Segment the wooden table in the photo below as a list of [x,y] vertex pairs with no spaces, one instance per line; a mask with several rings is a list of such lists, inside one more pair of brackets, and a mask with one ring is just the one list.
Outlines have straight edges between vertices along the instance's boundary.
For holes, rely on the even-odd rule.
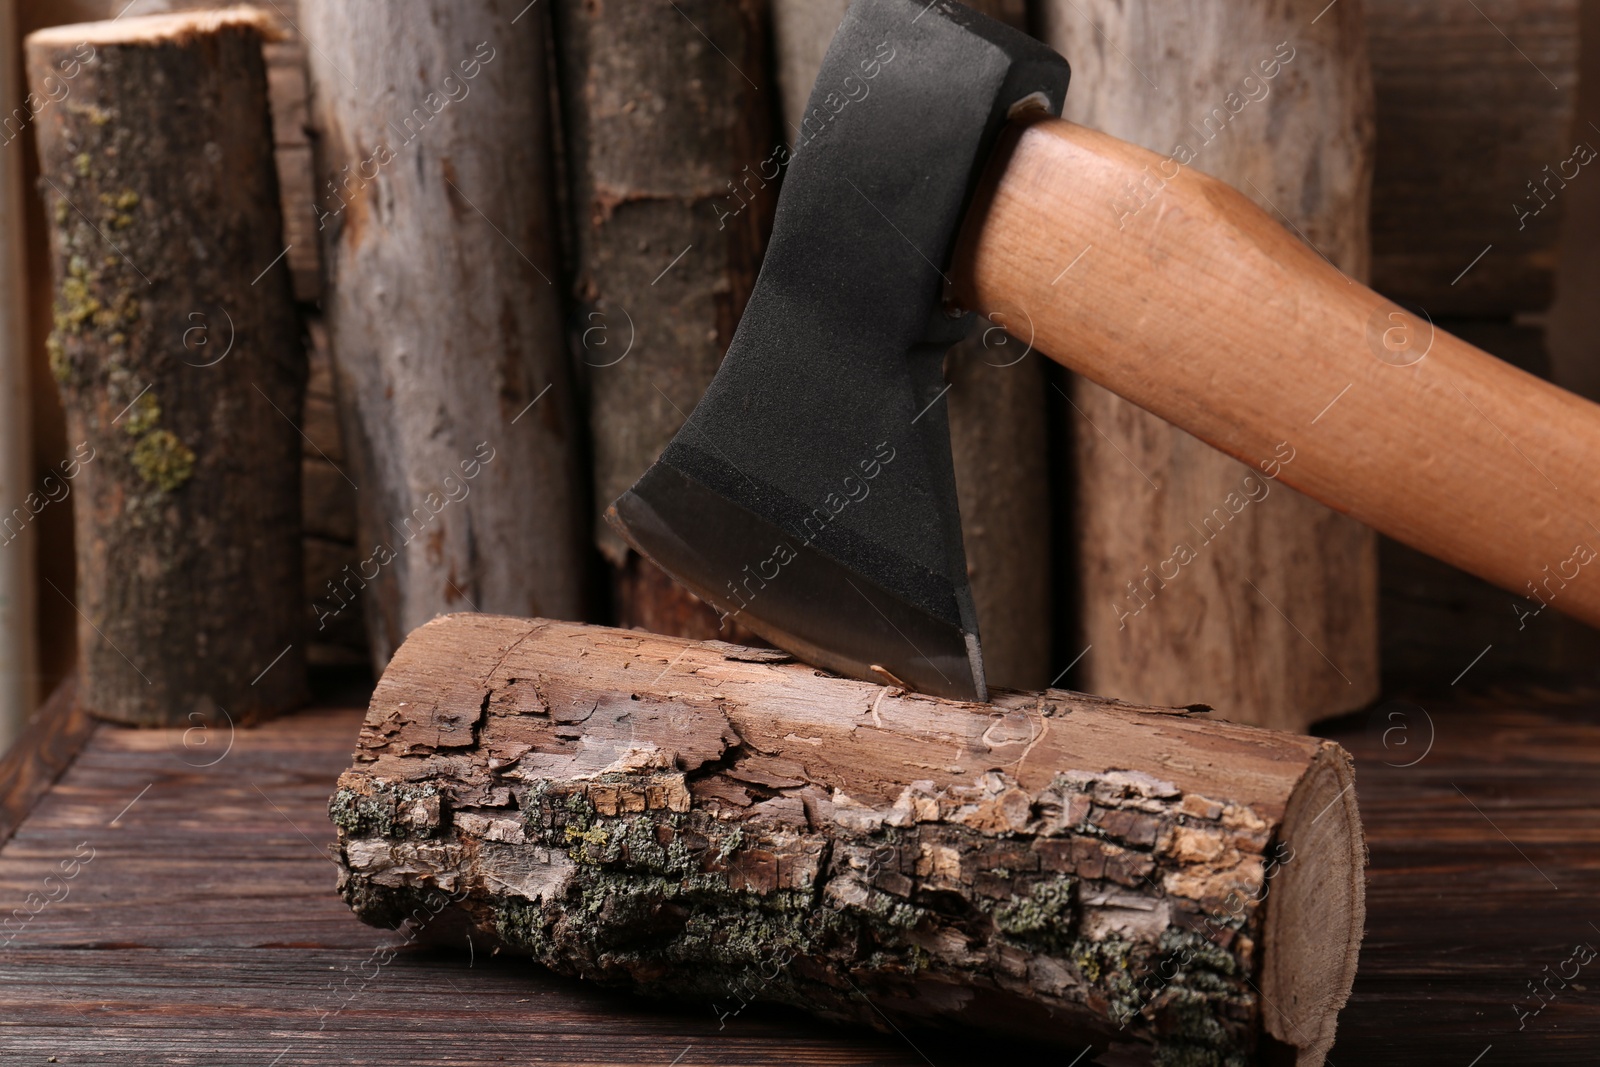
[[[921,1033],[882,1036],[819,1025],[794,1014],[750,1008],[720,1020],[711,1004],[665,1007],[556,979],[518,961],[411,948],[401,935],[356,923],[335,892],[326,801],[352,747],[362,712],[350,706],[317,708],[252,731],[145,731],[92,725],[59,697],[0,775],[0,906],[35,913],[0,951],[0,1064],[196,1063],[237,1065],[622,1063],[953,1064],[1011,1059],[1068,1060]],[[1334,1065],[1449,1064],[1457,1067],[1600,1062],[1600,957],[1564,986],[1552,978],[1546,1007],[1520,1021],[1512,1007],[1538,1007],[1527,983],[1562,969],[1577,943],[1600,944],[1600,695],[1529,691],[1393,706],[1331,724],[1328,733],[1354,751],[1370,847],[1368,934],[1354,996],[1341,1018]]]

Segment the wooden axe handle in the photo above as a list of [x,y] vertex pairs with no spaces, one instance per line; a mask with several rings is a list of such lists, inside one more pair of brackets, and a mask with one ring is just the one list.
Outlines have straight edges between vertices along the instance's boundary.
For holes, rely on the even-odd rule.
[[1292,461],[1275,465],[1280,481],[1396,539],[1531,599],[1520,611],[1549,604],[1592,625],[1600,625],[1600,477],[1600,406],[1525,373],[1438,329],[1351,279],[1234,189],[1175,161],[1064,120],[1040,120],[1008,135],[971,213],[955,260],[954,296],[1061,363],[1253,467],[1279,457],[1282,442],[1294,450]]

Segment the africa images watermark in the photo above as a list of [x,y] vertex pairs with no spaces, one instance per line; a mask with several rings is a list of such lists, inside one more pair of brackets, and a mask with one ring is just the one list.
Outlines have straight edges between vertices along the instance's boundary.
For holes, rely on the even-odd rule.
[[[876,78],[896,56],[896,50],[886,38],[876,46],[874,57],[860,61],[861,76],[847,75],[836,89],[827,93],[819,106],[813,108],[801,119],[801,126],[796,128],[796,139],[793,149],[780,142],[764,161],[757,165],[757,174],[749,174],[750,168],[747,164],[741,173],[745,175],[739,184],[751,200],[784,170],[799,151],[825,131],[838,115],[850,104],[862,102],[870,95],[871,86],[866,83]],[[712,205],[718,217],[719,230],[725,228],[728,220],[736,217],[749,205],[730,179],[727,184],[732,195],[740,205],[727,211],[719,205]],[[760,186],[754,191],[749,186],[753,180]],[[768,165],[772,168],[770,174],[765,172]]]
[[[442,78],[439,90],[428,93],[397,125],[392,119],[386,125],[402,138],[394,144],[402,149],[412,143],[432,121],[452,103],[464,101],[471,92],[470,82],[480,74],[483,67],[493,61],[498,53],[486,41],[478,45],[473,56],[458,63],[459,78],[453,73]],[[346,197],[354,198],[376,179],[381,170],[397,158],[396,150],[388,140],[380,141],[368,156],[354,164],[344,164],[339,175],[329,177],[325,183],[326,192],[339,205],[335,208],[327,208],[328,199],[314,206],[319,230],[324,229],[329,219],[339,216],[349,207]]]
[[22,504],[0,520],[0,545],[8,546],[19,537],[29,524],[51,504],[63,501],[71,494],[71,482],[84,466],[96,459],[96,450],[85,441],[77,446],[73,456],[61,462],[59,479],[53,471],[44,478],[38,491],[30,492]]
[[1186,141],[1178,142],[1170,154],[1154,164],[1144,165],[1139,180],[1127,179],[1122,196],[1111,200],[1111,208],[1118,221],[1119,230],[1153,201],[1163,190],[1167,183],[1178,177],[1184,167],[1190,166],[1199,156],[1249,104],[1264,101],[1271,93],[1270,83],[1298,53],[1287,40],[1277,45],[1272,56],[1258,61],[1234,89],[1225,95],[1221,105],[1211,109],[1198,125],[1191,119],[1187,125],[1204,139],[1192,146]]
[[[97,50],[86,42],[80,42],[68,58],[58,61],[57,66],[61,76],[54,74],[46,75],[38,86],[44,93],[29,91],[20,106],[0,120],[0,144],[7,145],[13,143],[49,106],[62,104],[70,94],[71,87],[68,83],[80,73],[84,64],[95,62]],[[109,113],[93,107],[90,111],[91,121],[99,125],[109,120]]]
[[[871,493],[870,483],[896,458],[896,450],[885,441],[877,445],[872,457],[858,461],[859,477],[851,473],[840,482],[844,495],[834,492],[827,493],[822,506],[814,507],[802,522],[807,535],[800,548],[809,548],[850,504],[864,502]],[[721,611],[718,621],[723,623],[741,614],[768,584],[778,578],[784,567],[798,557],[798,552],[788,541],[780,541],[766,558],[755,565],[754,574],[749,563],[742,568],[744,577],[738,586],[732,579],[726,582],[729,595],[740,604],[737,609]]]
[[405,519],[403,525],[391,524],[401,536],[397,548],[386,542],[375,545],[371,555],[355,564],[346,565],[339,580],[329,579],[326,584],[334,604],[319,600],[312,605],[317,616],[319,632],[353,602],[367,583],[376,579],[382,568],[398,558],[400,551],[417,539],[450,504],[463,502],[471,492],[469,482],[481,475],[483,466],[495,460],[496,451],[487,441],[476,445],[474,456],[458,463],[463,480],[450,473],[440,482],[440,489],[428,492]]
[[1175,545],[1171,556],[1143,569],[1141,577],[1127,581],[1126,599],[1135,605],[1129,608],[1115,602],[1111,605],[1119,623],[1119,630],[1126,628],[1128,619],[1141,613],[1155,598],[1158,592],[1181,575],[1183,568],[1198,559],[1200,551],[1222,534],[1232,520],[1252,504],[1264,501],[1270,493],[1272,484],[1279,476],[1283,467],[1294,460],[1297,451],[1286,441],[1275,446],[1274,457],[1260,462],[1261,477],[1253,471],[1245,475],[1237,489],[1226,493],[1222,502],[1201,518],[1199,526],[1190,520],[1189,526],[1199,536],[1195,542],[1181,542]]

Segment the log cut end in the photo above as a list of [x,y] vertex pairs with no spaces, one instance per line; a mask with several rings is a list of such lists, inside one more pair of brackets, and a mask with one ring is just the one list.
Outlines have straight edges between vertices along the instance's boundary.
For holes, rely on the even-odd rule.
[[1354,787],[1354,769],[1349,753],[1333,742],[1324,743],[1290,796],[1280,836],[1294,845],[1293,862],[1285,862],[1266,910],[1264,955],[1261,988],[1265,1027],[1272,1037],[1297,1049],[1296,1067],[1320,1067],[1333,1044],[1337,1015],[1351,994],[1365,922],[1364,875],[1366,851]]
[[28,47],[53,48],[70,48],[83,43],[99,46],[185,45],[197,38],[206,37],[227,29],[242,28],[253,30],[265,41],[280,41],[284,36],[271,17],[260,9],[240,5],[226,8],[131,17],[83,23],[67,24],[40,29],[28,36]]
[[342,895],[363,920],[382,926],[414,925],[420,938],[523,954],[561,973],[732,1011],[750,999],[789,1004],[826,1017],[883,1027],[886,1019],[971,1026],[1109,1055],[1108,1062],[1233,1067],[1259,1058],[1319,1065],[1350,984],[1361,927],[1361,843],[1346,754],[1333,743],[1057,691],[1001,694],[992,704],[964,704],[825,675],[776,652],[549,621],[460,614],[437,619],[412,633],[377,686],[355,757],[329,807],[339,831]]

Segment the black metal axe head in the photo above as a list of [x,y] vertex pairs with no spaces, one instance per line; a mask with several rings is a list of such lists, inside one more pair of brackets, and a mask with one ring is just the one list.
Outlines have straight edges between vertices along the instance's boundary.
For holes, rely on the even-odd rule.
[[659,459],[607,514],[625,540],[722,613],[818,667],[958,699],[983,700],[987,694],[962,540],[943,395],[942,359],[968,325],[941,305],[947,264],[978,179],[1004,125],[1021,108],[1059,114],[1070,75],[1066,62],[1039,42],[949,0],[854,0],[826,55],[791,156],[760,276],[723,363],[704,397]]

